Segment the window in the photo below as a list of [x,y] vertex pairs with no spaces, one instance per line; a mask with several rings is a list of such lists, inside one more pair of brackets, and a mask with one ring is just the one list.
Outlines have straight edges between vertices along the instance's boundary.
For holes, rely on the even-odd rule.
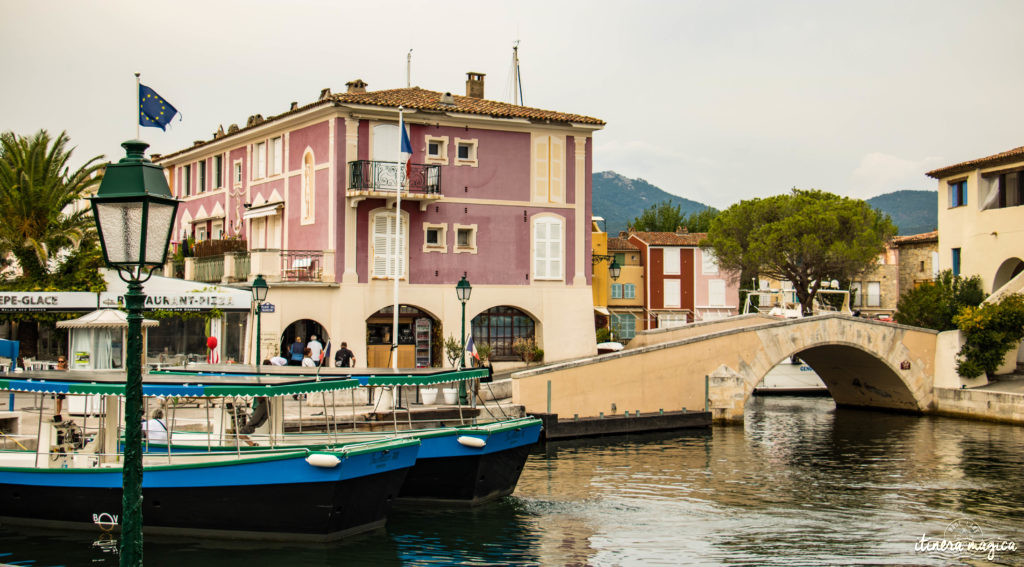
[[550,203],[565,203],[565,198],[565,143],[564,136],[534,135],[532,139],[532,192],[533,202]]
[[447,224],[437,224],[423,223],[424,237],[423,252],[447,252]]
[[951,250],[952,256],[952,270],[954,276],[959,276],[961,269],[961,248],[954,248]]
[[681,280],[677,279],[667,279],[663,281],[664,297],[664,308],[681,308]]
[[920,261],[919,270],[920,272],[924,272],[925,270],[925,263],[922,259],[922,261]]
[[614,262],[618,264],[621,267],[625,265],[625,253],[615,253],[614,256]]
[[395,227],[395,213],[383,210],[373,215],[371,226],[372,233],[371,238],[372,278],[385,278],[404,277],[407,254],[408,224],[408,214],[403,212],[401,218],[400,232],[396,250]]
[[725,280],[719,279],[708,280],[709,306],[718,307],[722,307],[727,306],[726,299],[726,289]]
[[437,136],[425,135],[425,142],[426,149],[425,158],[426,164],[435,164],[448,165],[448,152],[447,148],[448,142],[448,137],[444,136]]
[[967,204],[967,180],[964,180],[949,183],[949,206],[952,208],[963,206]]
[[636,333],[636,318],[631,313],[610,313],[610,327],[614,334],[614,339],[628,340],[634,338]]
[[191,187],[191,165],[186,165],[182,167],[182,195],[186,197],[190,195]]
[[456,239],[454,253],[477,253],[477,225],[466,225],[454,224],[454,228],[456,235]]
[[663,313],[658,315],[657,319],[658,323],[658,328],[671,328],[685,326],[688,322],[687,314],[679,314]]
[[530,339],[535,339],[535,323],[530,316],[514,307],[508,306],[496,306],[483,312],[472,319],[471,328],[474,344],[478,345],[487,344],[492,347],[492,360],[520,360],[513,350],[513,343],[517,338]]
[[200,242],[207,240],[207,228],[204,222],[203,224],[197,225],[195,231],[195,241]]
[[478,143],[476,139],[465,139],[455,138],[456,150],[456,156],[455,165],[458,166],[462,165],[476,167],[478,166],[477,153],[477,145]]
[[663,248],[663,273],[667,275],[679,275],[681,270],[680,261],[680,248]]
[[717,260],[712,250],[708,248],[701,248],[702,268],[702,274],[717,274],[719,271]]
[[635,294],[635,284],[628,283],[623,285],[623,299],[635,299],[636,295]]
[[611,286],[611,299],[619,299],[623,298],[623,284],[612,283]]
[[198,188],[198,193],[202,193],[206,191],[207,185],[207,164],[206,160],[198,161],[198,178],[197,182]]
[[271,174],[276,175],[281,173],[283,168],[283,150],[282,137],[275,137],[270,140],[270,162],[272,169]]
[[880,282],[867,282],[866,305],[868,307],[880,307]]
[[223,187],[223,156],[218,155],[213,157],[213,179],[212,188],[218,189]]
[[234,161],[234,185],[237,187],[241,187],[243,180],[243,173],[242,160],[239,159]]
[[254,145],[252,159],[253,163],[252,178],[255,179],[259,179],[265,177],[266,169],[267,147],[265,142],[261,142]]
[[562,260],[563,254],[562,237],[562,219],[555,217],[546,216],[542,217],[535,217],[533,231],[533,280],[559,280],[563,279]]
[[859,307],[863,305],[862,282],[851,282],[850,286],[851,302],[851,307]]
[[213,221],[211,224],[211,229],[210,234],[212,239],[218,240],[223,238],[223,221]]

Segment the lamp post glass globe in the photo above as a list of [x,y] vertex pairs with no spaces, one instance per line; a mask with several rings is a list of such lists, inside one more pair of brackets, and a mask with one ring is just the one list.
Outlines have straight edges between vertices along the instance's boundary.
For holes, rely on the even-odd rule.
[[617,261],[613,259],[609,268],[609,273],[612,279],[616,281],[619,277],[621,272],[621,268]]

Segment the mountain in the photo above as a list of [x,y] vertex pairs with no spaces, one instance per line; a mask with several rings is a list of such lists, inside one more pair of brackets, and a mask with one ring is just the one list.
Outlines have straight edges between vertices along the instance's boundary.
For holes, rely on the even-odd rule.
[[[626,230],[627,224],[651,206],[666,201],[679,205],[685,216],[710,207],[707,205],[668,193],[642,179],[629,179],[613,171],[593,173],[593,214],[604,218],[608,235],[616,235],[621,231]],[[889,215],[898,228],[898,235],[910,235],[932,231],[937,228],[937,192],[924,190],[901,190],[880,195],[867,200],[869,205]]]
[[603,217],[606,221],[606,232],[613,236],[626,229],[627,224],[651,206],[668,200],[674,205],[679,204],[682,214],[687,215],[706,209],[707,205],[668,193],[642,179],[629,179],[613,171],[595,172],[592,177],[593,193],[593,215]]
[[938,195],[937,191],[918,190],[901,190],[880,195],[867,200],[868,204],[884,213],[889,215],[898,228],[898,235],[910,235],[929,232],[937,229],[937,203]]

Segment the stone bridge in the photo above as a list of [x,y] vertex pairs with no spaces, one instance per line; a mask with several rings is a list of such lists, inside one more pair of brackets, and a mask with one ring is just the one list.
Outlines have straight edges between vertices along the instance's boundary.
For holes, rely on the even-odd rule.
[[651,330],[638,335],[624,351],[530,369],[513,374],[513,399],[529,411],[557,413],[561,418],[647,412],[709,409],[715,422],[742,422],[745,402],[770,369],[790,356],[798,354],[823,380],[837,404],[929,413],[935,409],[934,392],[937,333],[930,330],[835,314],[782,320],[761,315],[750,315],[668,329]]

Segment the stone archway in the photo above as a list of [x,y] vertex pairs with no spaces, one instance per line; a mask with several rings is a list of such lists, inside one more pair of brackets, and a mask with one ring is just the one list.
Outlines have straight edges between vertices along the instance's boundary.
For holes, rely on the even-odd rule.
[[[311,341],[311,337],[315,336],[317,340],[325,349],[330,339],[325,327],[315,320],[309,319],[301,319],[292,322],[285,328],[281,335],[280,344],[280,355],[293,364],[290,353],[293,344],[297,342],[307,345]],[[296,338],[301,339],[296,342]]]
[[[443,331],[440,320],[433,314],[419,306],[403,304],[399,305],[398,337],[398,368],[407,368],[441,366],[443,354]],[[393,324],[393,306],[388,304],[366,318],[367,350],[365,354],[368,368],[388,368],[392,366],[391,351]]]
[[991,292],[994,293],[1019,274],[1024,271],[1024,261],[1018,258],[1014,257],[1006,260],[999,267],[994,275]]

